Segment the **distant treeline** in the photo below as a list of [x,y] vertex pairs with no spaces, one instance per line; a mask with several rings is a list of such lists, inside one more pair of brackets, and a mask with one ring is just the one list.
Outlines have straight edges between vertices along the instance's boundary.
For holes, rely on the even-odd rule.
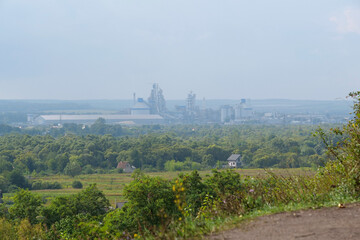
[[[4,124],[17,123],[23,123],[27,121],[27,115],[23,113],[15,113],[9,112],[5,113],[4,112],[0,113],[0,124]],[[3,131],[1,128],[0,130],[1,134]]]
[[35,126],[23,128],[15,127],[8,125],[4,124],[0,124],[0,135],[4,135],[16,133],[21,134],[25,134],[33,136],[38,135],[48,135],[54,137],[58,137],[63,136],[69,134],[81,135],[82,136],[92,134],[99,135],[110,134],[113,136],[121,136],[125,134],[122,130],[122,125],[109,125],[105,124],[105,119],[99,118],[95,123],[90,126],[81,124],[67,123],[60,126],[56,125],[50,126]]
[[[168,126],[148,126],[129,128],[122,128],[116,125],[107,125],[100,119],[86,131],[99,134],[76,135],[77,131],[84,131],[81,125],[70,125],[63,128],[63,135],[57,133],[55,138],[49,134],[43,135],[10,134],[0,137],[0,174],[6,175],[17,169],[25,174],[39,173],[44,174],[66,174],[74,176],[83,173],[88,174],[114,170],[120,161],[126,161],[137,168],[149,171],[168,171],[198,169],[207,169],[221,167],[226,161],[230,154],[237,153],[242,155],[242,162],[244,167],[261,168],[278,167],[282,168],[295,167],[314,167],[324,164],[325,152],[323,144],[311,134],[315,128],[308,126],[290,126],[286,127],[274,126],[221,126],[217,125],[209,126],[192,126],[188,125]],[[54,132],[62,130],[54,128]],[[69,129],[73,129],[71,135]]]

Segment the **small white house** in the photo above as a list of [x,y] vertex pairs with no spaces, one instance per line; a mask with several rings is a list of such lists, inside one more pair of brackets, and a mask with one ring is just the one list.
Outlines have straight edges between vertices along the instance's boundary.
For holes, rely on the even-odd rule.
[[233,168],[237,168],[241,166],[241,155],[239,154],[233,154],[227,159],[228,163],[228,167]]

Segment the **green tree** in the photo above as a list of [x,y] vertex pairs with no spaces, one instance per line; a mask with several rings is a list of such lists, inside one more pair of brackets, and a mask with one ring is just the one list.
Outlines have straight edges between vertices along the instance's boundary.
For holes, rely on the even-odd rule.
[[64,197],[57,197],[51,201],[50,205],[44,209],[42,214],[45,218],[44,222],[46,223],[48,227],[62,219],[69,219],[62,223],[64,223],[67,221],[73,222],[70,218],[80,215],[87,216],[97,217],[105,214],[107,209],[110,205],[109,201],[105,196],[103,192],[99,190],[96,186],[96,184],[92,184],[87,188],[76,194]]
[[141,175],[135,178],[130,184],[126,186],[124,190],[125,196],[128,201],[124,209],[122,215],[127,218],[120,219],[119,227],[126,226],[131,229],[119,229],[122,230],[130,230],[135,231],[139,227],[142,229],[148,228],[170,221],[172,216],[175,216],[181,214],[174,203],[175,195],[172,189],[172,187],[169,181],[158,177],[152,177]]
[[214,167],[216,163],[215,157],[214,159],[213,155],[209,154],[205,155],[204,155],[202,159],[202,164],[205,166],[207,166]]
[[14,185],[21,188],[27,188],[28,186],[28,182],[26,178],[24,176],[20,170],[16,169],[9,174],[7,178],[10,184]]
[[42,201],[40,196],[32,193],[28,190],[21,189],[20,191],[16,193],[13,199],[14,199],[14,203],[10,208],[9,210],[11,215],[14,219],[27,219],[33,224],[37,223],[37,221],[36,217],[40,214],[42,207]]
[[106,130],[106,126],[107,127],[105,123],[106,123],[106,122],[104,118],[100,118],[96,120],[94,124],[92,124],[90,129],[93,134],[101,135],[105,134]]
[[64,170],[64,172],[65,174],[73,177],[80,174],[82,170],[82,169],[79,162],[75,160],[71,161],[70,161],[66,166]]

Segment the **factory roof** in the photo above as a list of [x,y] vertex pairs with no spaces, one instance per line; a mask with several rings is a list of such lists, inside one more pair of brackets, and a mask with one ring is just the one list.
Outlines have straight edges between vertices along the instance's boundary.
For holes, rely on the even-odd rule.
[[150,109],[150,107],[144,102],[136,102],[134,106],[133,105],[132,109]]
[[110,115],[40,115],[41,118],[47,121],[56,121],[77,120],[96,120],[100,118],[102,118],[106,120],[140,120],[144,119],[151,120],[161,120],[164,118],[159,115],[112,115],[108,114]]

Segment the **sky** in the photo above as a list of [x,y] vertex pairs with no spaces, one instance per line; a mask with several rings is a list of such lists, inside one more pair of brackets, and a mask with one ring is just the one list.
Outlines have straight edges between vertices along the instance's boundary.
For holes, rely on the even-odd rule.
[[261,99],[300,99],[323,100],[344,99],[350,91],[360,91],[360,2],[356,0],[254,0],[250,1],[232,0],[84,0],[0,0],[0,99],[131,99],[134,91],[138,97],[148,98],[153,83],[159,83],[166,99],[184,99],[191,90],[200,99],[238,99],[242,98]]

